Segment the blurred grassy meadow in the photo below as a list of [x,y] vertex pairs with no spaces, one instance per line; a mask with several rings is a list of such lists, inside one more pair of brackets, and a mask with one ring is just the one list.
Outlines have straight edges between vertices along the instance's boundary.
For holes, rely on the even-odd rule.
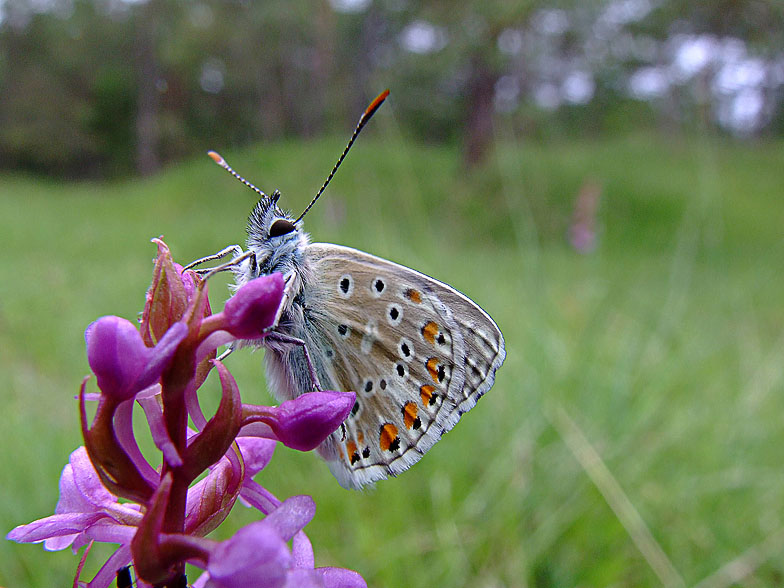
[[[470,176],[462,172],[457,148],[416,146],[401,139],[390,118],[379,117],[378,128],[362,136],[325,195],[305,220],[313,240],[341,243],[401,262],[447,282],[474,298],[496,319],[507,339],[507,359],[488,395],[415,468],[364,493],[342,490],[317,457],[281,448],[258,480],[277,495],[312,494],[319,510],[306,529],[314,545],[317,564],[356,568],[372,586],[762,586],[782,583],[784,538],[784,323],[783,142],[740,145],[715,138],[688,139],[644,133],[574,142],[519,143],[499,135],[489,165]],[[69,184],[11,175],[0,176],[0,231],[3,247],[0,293],[0,362],[4,376],[5,440],[0,451],[4,491],[0,519],[3,530],[53,513],[60,471],[80,439],[74,395],[87,368],[82,335],[87,324],[101,315],[116,314],[133,320],[142,307],[155,249],[148,239],[163,234],[176,259],[183,263],[244,240],[244,221],[254,202],[253,195],[204,156],[170,168],[149,180]],[[242,174],[268,192],[281,188],[284,206],[300,212],[320,184],[342,148],[343,137],[277,144],[222,154]],[[0,542],[0,586],[70,586],[78,557],[5,541]],[[587,180],[601,185],[598,248],[591,254],[576,253],[566,239],[576,195]],[[228,363],[246,399],[267,403],[260,352],[234,354]],[[214,310],[226,298],[225,280],[216,279],[210,291]],[[230,519],[235,527],[253,520],[253,512],[238,506]],[[100,558],[94,554],[85,571],[89,578]]]

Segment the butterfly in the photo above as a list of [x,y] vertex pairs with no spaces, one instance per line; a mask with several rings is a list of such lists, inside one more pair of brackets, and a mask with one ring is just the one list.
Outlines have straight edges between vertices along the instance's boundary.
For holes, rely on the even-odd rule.
[[348,144],[316,196],[297,219],[279,208],[280,191],[267,195],[240,176],[214,151],[209,155],[236,178],[262,196],[248,217],[247,252],[236,244],[191,265],[232,255],[231,267],[238,287],[259,276],[281,271],[287,282],[278,321],[266,338],[251,343],[264,347],[268,386],[280,402],[317,389],[356,391],[356,402],[344,425],[317,448],[342,487],[357,489],[409,469],[493,386],[496,371],[506,358],[503,335],[491,317],[474,302],[450,286],[407,267],[349,247],[324,243],[311,243],[300,222],[326,188],[363,126],[388,96],[388,90],[377,97],[364,112]]

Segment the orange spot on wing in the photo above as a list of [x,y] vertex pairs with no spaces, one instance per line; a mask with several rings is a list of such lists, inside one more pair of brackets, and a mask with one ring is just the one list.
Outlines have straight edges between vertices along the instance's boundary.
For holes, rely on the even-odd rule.
[[430,321],[422,328],[422,333],[424,338],[429,344],[434,345],[435,343],[435,338],[439,331],[438,325],[434,322]]
[[349,440],[346,444],[347,453],[348,455],[348,459],[352,465],[359,460],[359,454],[357,450],[357,444],[353,441]]
[[430,403],[435,387],[431,385],[424,385],[420,387],[420,394],[422,401],[423,405],[427,406]]
[[433,357],[429,359],[426,363],[426,367],[431,377],[435,382],[439,382],[438,373],[438,368],[439,362],[438,358]]
[[410,288],[405,291],[405,296],[411,301],[417,304],[419,304],[422,302],[421,293],[417,290]]
[[358,431],[357,434],[357,440],[360,445],[364,444],[364,435],[362,431]]
[[418,410],[417,405],[413,402],[409,402],[404,405],[403,409],[404,423],[407,429],[411,429],[414,425],[417,418],[417,414]]
[[399,440],[397,427],[390,423],[386,423],[381,428],[379,442],[380,446],[383,451],[395,451],[399,446]]

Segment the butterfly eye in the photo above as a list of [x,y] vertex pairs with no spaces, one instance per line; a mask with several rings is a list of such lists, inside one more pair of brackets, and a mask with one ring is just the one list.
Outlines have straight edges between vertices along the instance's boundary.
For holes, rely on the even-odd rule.
[[270,229],[269,236],[274,237],[280,236],[291,232],[295,230],[295,225],[291,221],[284,219],[277,219],[272,225]]

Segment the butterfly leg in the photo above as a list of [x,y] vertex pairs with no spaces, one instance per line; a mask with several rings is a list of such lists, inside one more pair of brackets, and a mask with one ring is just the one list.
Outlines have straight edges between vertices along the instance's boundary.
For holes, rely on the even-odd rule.
[[214,275],[221,272],[229,270],[240,265],[244,260],[249,260],[250,268],[252,272],[250,275],[254,277],[257,270],[257,266],[256,255],[254,251],[249,250],[225,263],[215,267],[204,270],[195,270],[202,276],[205,281]]
[[216,360],[222,362],[235,350],[234,346],[232,341],[232,343],[228,345],[228,347],[221,355],[216,358]]
[[316,391],[324,391],[321,385],[313,363],[304,340],[298,338],[274,331],[271,331],[266,337],[267,340],[293,346],[297,346],[302,347],[312,383]]
[[[242,249],[239,245],[231,245],[212,255],[198,259],[190,263],[183,268],[184,271],[206,262],[218,260],[222,259],[231,253],[235,258],[240,256],[244,253]],[[196,270],[202,272],[211,271],[209,270]]]

